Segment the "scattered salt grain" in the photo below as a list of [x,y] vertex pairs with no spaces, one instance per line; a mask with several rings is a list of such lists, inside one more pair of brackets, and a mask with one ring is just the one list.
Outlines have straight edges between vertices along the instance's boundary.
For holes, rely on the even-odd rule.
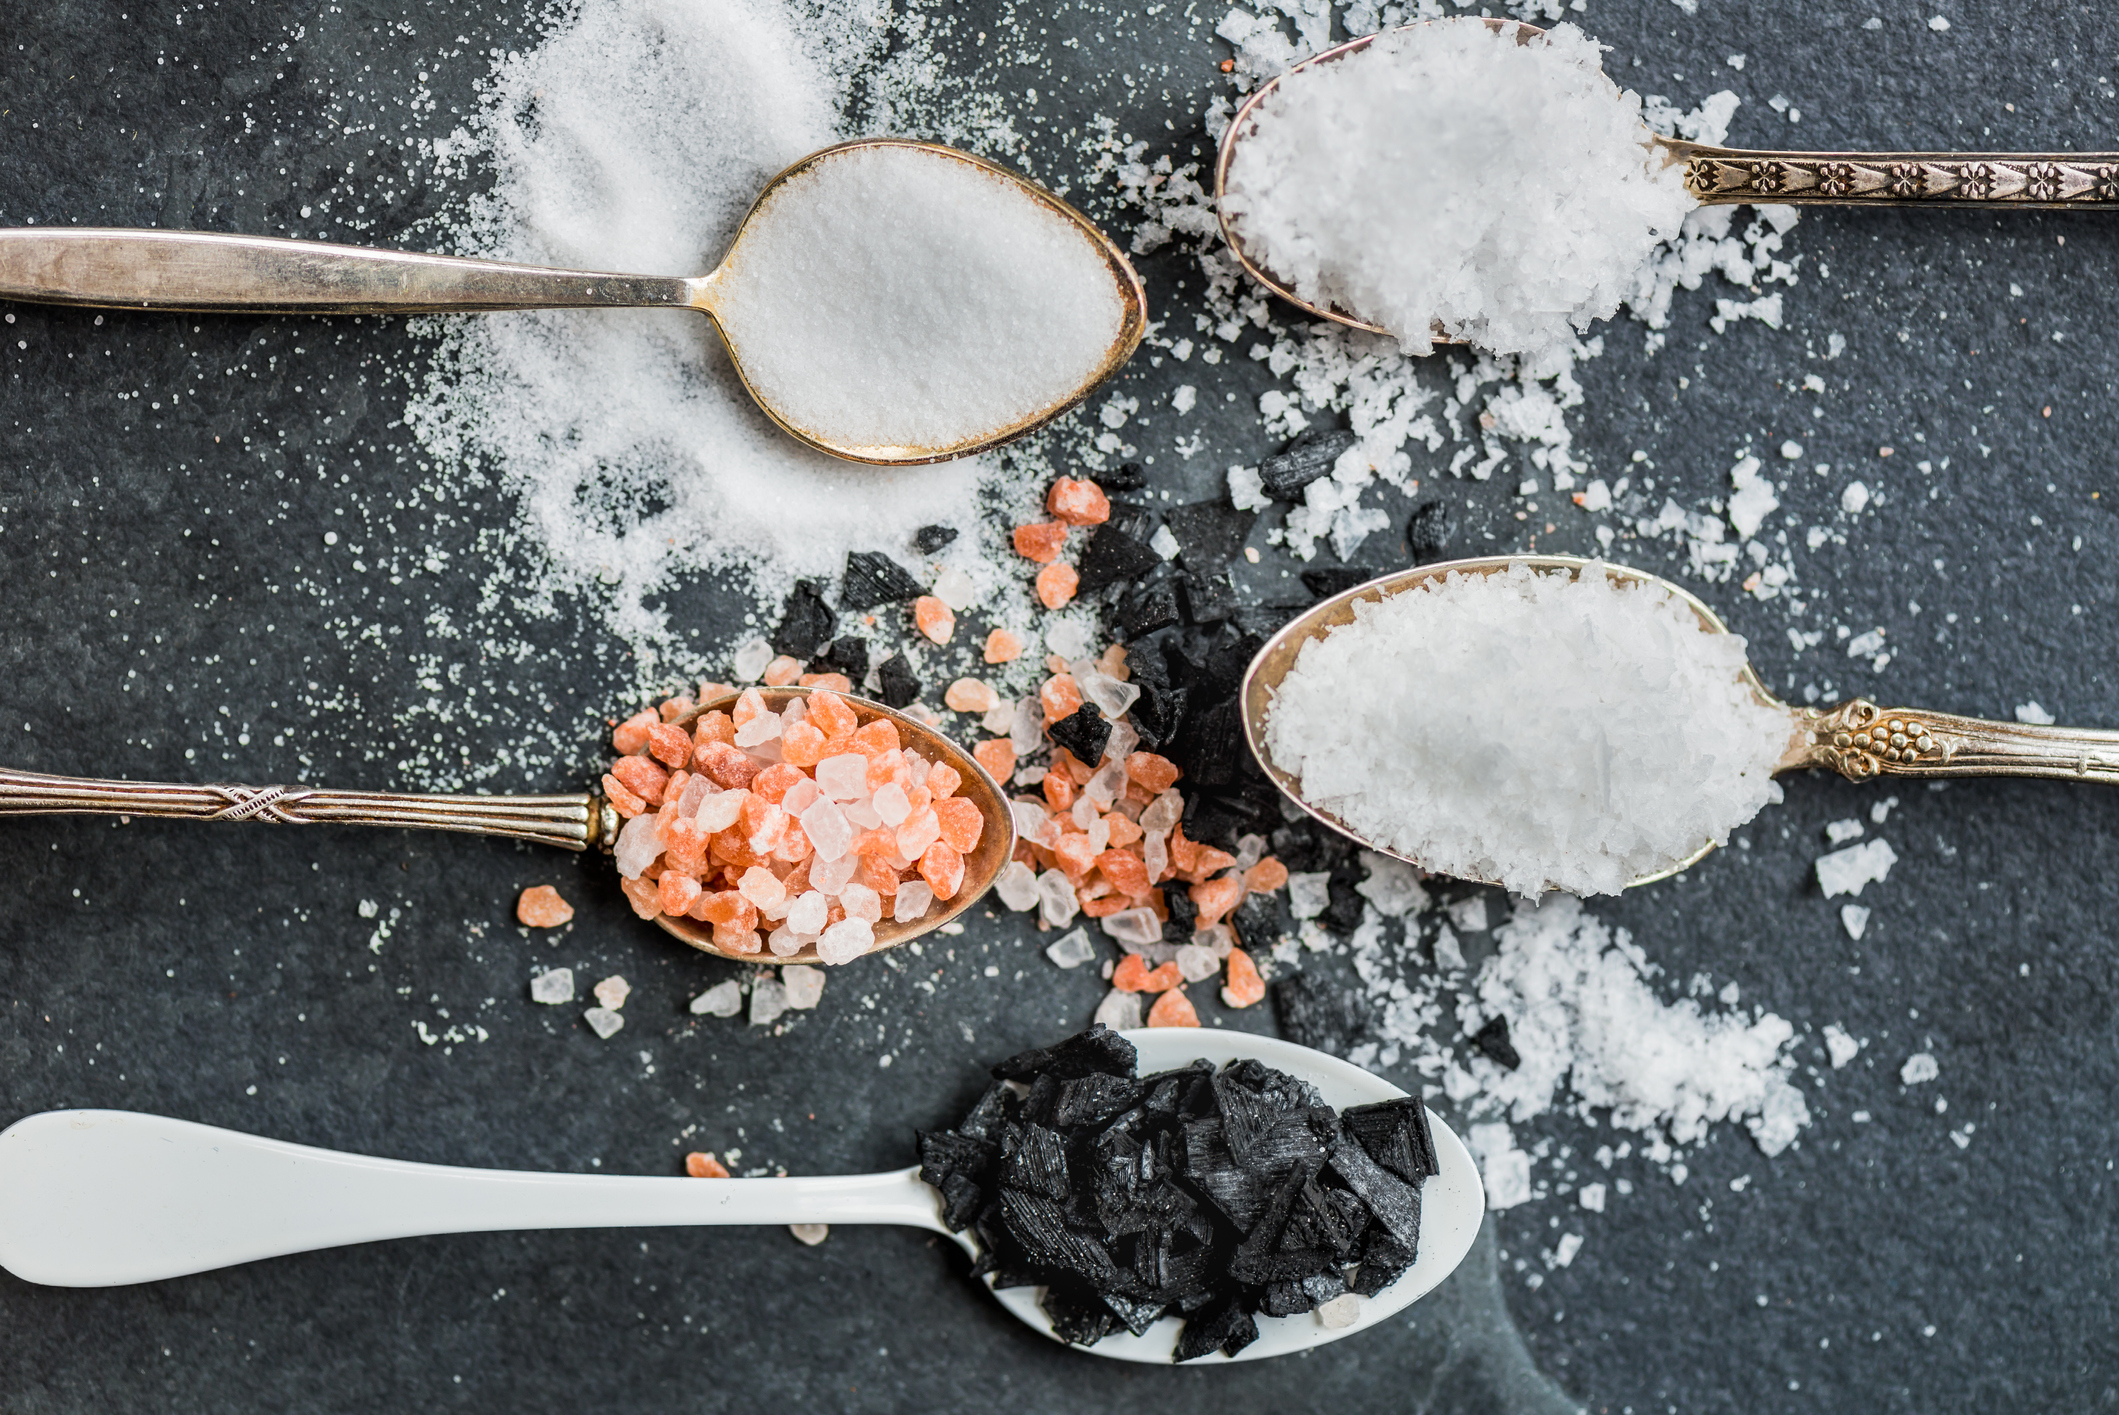
[[1017,185],[960,158],[907,145],[846,150],[822,159],[773,190],[744,226],[721,290],[718,314],[744,371],[763,399],[797,426],[843,447],[878,448],[948,447],[1004,431],[1068,400],[1095,372],[1120,334],[1126,307],[1102,253],[1077,226]]
[[813,1247],[825,1242],[829,1235],[829,1225],[822,1223],[797,1223],[789,1225],[789,1230],[793,1237],[805,1245]]
[[1490,927],[1487,897],[1482,894],[1475,894],[1451,903],[1447,908],[1446,912],[1452,926],[1461,933],[1474,933],[1486,931]]
[[1040,899],[1036,872],[1020,861],[1012,861],[997,877],[994,888],[995,895],[1009,909],[1017,911],[1027,910],[1037,905]]
[[1175,961],[1185,982],[1198,982],[1214,976],[1220,971],[1220,956],[1212,947],[1194,943],[1179,945],[1175,951]]
[[973,608],[981,598],[976,582],[963,570],[953,566],[944,569],[936,577],[931,588],[933,594],[952,610],[961,612]]
[[1825,833],[1829,842],[1835,846],[1860,837],[1865,833],[1865,828],[1860,820],[1853,818],[1846,818],[1826,823]]
[[1299,921],[1320,917],[1329,905],[1329,872],[1290,872],[1288,884],[1290,908],[1293,917]]
[[1141,993],[1113,989],[1108,993],[1095,1012],[1093,1021],[1114,1031],[1134,1030],[1142,1027],[1144,1018]]
[[1857,1056],[1862,1046],[1861,1042],[1836,1025],[1827,1024],[1822,1031],[1830,1063],[1834,1070],[1842,1069]]
[[1074,887],[1063,872],[1055,868],[1047,870],[1037,877],[1037,889],[1042,921],[1051,927],[1064,927],[1071,922],[1079,911],[1079,903]]
[[732,660],[732,670],[738,681],[748,683],[758,682],[775,656],[773,646],[762,637],[749,639],[735,651]]
[[1308,302],[1350,310],[1393,331],[1408,352],[1427,353],[1437,330],[1498,353],[1542,351],[1614,312],[1658,243],[1675,236],[1692,203],[1680,172],[1649,148],[1638,97],[1618,90],[1601,72],[1600,47],[1568,23],[1527,45],[1468,16],[1386,34],[1355,54],[1288,75],[1258,109],[1229,169],[1224,207],[1249,254]]
[[1844,894],[1859,896],[1868,883],[1883,881],[1898,858],[1888,841],[1879,838],[1820,857],[1815,864],[1816,876],[1823,895],[1827,899]]
[[1594,562],[1577,575],[1538,572],[1520,564],[1490,575],[1455,574],[1354,608],[1354,621],[1306,644],[1269,710],[1264,738],[1275,764],[1299,778],[1301,794],[1353,830],[1439,873],[1493,881],[1525,895],[1556,888],[1580,894],[1617,892],[1631,879],[1668,868],[1742,824],[1781,794],[1772,777],[1790,731],[1783,714],[1758,702],[1741,680],[1746,644],[1740,636],[1706,633],[1685,605],[1652,586],[1616,583]]
[[1899,1072],[1902,1084],[1909,1086],[1935,1080],[1939,1075],[1939,1064],[1934,1056],[1927,1052],[1917,1052],[1908,1057]]
[[555,1005],[571,1002],[575,996],[574,978],[571,968],[559,967],[535,976],[531,981],[530,992],[533,1000],[541,1004]]
[[2020,723],[2030,725],[2053,725],[2056,720],[2054,716],[2034,700],[2014,707],[2014,718]]
[[761,977],[753,985],[750,998],[749,1023],[754,1026],[769,1025],[778,1019],[790,1006],[788,990],[782,982],[776,979]]
[[551,885],[539,885],[526,888],[518,899],[517,912],[518,921],[527,927],[554,928],[569,922],[574,916],[574,910]]
[[582,1018],[599,1038],[607,1040],[624,1027],[625,1021],[620,1012],[601,1006],[586,1009]]
[[825,972],[821,969],[806,965],[789,965],[781,968],[781,980],[787,1007],[794,1010],[812,1010],[818,1005],[825,982]]
[[1160,942],[1163,934],[1163,923],[1150,907],[1138,907],[1119,911],[1100,920],[1102,931],[1129,951],[1137,951],[1145,946]]
[[1863,938],[1871,916],[1872,911],[1869,907],[1853,904],[1841,906],[1840,917],[1844,928],[1852,940],[1859,941]]
[[1599,1181],[1582,1185],[1577,1192],[1577,1202],[1581,1208],[1588,1211],[1601,1213],[1605,1211],[1607,1196],[1607,1186]]
[[1085,930],[1077,928],[1065,934],[1045,949],[1046,956],[1057,966],[1064,969],[1072,969],[1096,960],[1096,949]]
[[621,1010],[631,991],[629,983],[620,975],[612,975],[594,984],[593,993],[600,1005],[614,1012]]
[[740,983],[733,979],[711,986],[692,1001],[689,1009],[692,1014],[721,1017],[732,1017],[742,1010],[743,1001]]

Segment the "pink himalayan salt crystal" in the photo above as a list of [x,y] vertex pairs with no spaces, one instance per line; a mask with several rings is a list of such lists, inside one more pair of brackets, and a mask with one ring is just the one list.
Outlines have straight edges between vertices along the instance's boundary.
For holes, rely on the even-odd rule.
[[841,808],[829,799],[818,799],[810,804],[801,816],[802,826],[819,860],[834,861],[847,855],[855,839],[855,828]]
[[999,705],[998,693],[991,685],[979,679],[964,677],[953,681],[945,691],[944,702],[952,711],[984,713]]
[[923,880],[902,883],[896,895],[892,917],[895,922],[911,922],[924,917],[933,902],[933,889]]
[[852,917],[848,917],[829,927],[818,937],[816,947],[820,961],[832,965],[844,964],[863,955],[874,945],[874,932],[868,920]]
[[551,928],[564,924],[573,918],[575,912],[552,885],[539,885],[525,889],[518,900],[517,915],[519,921],[528,927]]
[[766,668],[763,675],[763,680],[768,686],[781,687],[793,684],[801,674],[801,662],[789,656],[781,655],[773,659]]
[[846,753],[819,760],[815,770],[815,778],[822,792],[834,800],[844,802],[862,798],[868,795],[867,777],[868,758],[857,753]]
[[822,798],[822,792],[813,779],[806,776],[788,789],[780,804],[789,814],[799,818],[808,807]]
[[931,808],[907,819],[897,830],[896,835],[899,856],[908,860],[917,859],[941,837],[939,819]]
[[848,918],[863,920],[872,924],[880,919],[882,910],[880,896],[874,889],[857,882],[850,882],[840,892],[839,901]]
[[786,926],[797,934],[813,937],[823,931],[828,921],[829,902],[824,894],[816,890],[808,890],[795,900],[786,917]]
[[744,803],[750,793],[743,790],[731,790],[713,793],[703,796],[693,816],[700,827],[711,833],[717,833],[733,826],[740,817]]
[[870,799],[870,803],[885,826],[894,829],[901,825],[912,812],[911,803],[904,789],[894,781],[879,788]]
[[784,883],[765,866],[752,866],[745,870],[738,882],[738,890],[745,899],[762,911],[781,905],[785,901],[786,893]]
[[829,860],[818,859],[812,863],[810,875],[811,882],[816,889],[830,896],[836,896],[852,879],[859,862],[859,857],[849,853],[838,858]]

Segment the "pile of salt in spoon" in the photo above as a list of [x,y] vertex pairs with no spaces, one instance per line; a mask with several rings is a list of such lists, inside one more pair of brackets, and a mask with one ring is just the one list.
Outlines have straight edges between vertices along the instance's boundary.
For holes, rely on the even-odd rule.
[[[895,724],[880,716],[864,724],[840,692],[850,687],[840,675],[815,675],[814,691],[774,713],[756,687],[743,691],[731,712],[708,710],[688,730],[678,722],[692,714],[692,701],[678,697],[620,723],[611,740],[619,755],[601,784],[624,822],[614,850],[625,894],[640,917],[680,916],[713,925],[713,946],[730,954],[790,957],[813,945],[824,964],[843,964],[868,952],[886,908],[894,922],[914,923],[962,888],[966,854],[976,847],[986,824],[975,802],[955,794],[962,782],[955,768],[902,746]],[[721,685],[705,684],[703,699],[726,695]]]

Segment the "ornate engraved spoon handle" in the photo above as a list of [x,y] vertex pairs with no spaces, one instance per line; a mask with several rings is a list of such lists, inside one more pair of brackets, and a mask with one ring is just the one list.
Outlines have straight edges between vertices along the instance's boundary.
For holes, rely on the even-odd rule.
[[72,778],[0,769],[0,816],[75,813],[287,824],[349,824],[452,831],[519,838],[578,851],[609,845],[616,825],[613,811],[594,793],[540,796],[445,796],[336,791],[299,787],[220,784],[192,785]]
[[2119,732],[1993,721],[1904,708],[1883,708],[1859,698],[1831,709],[1801,709],[1797,742],[1782,763],[1783,769],[1826,767],[1858,782],[1881,776],[1940,777],[1993,775],[2100,781],[2119,785]]
[[334,313],[482,311],[565,307],[690,306],[694,283],[684,278],[584,272],[400,251],[218,233],[100,228],[0,229],[0,298],[76,305],[173,310]]
[[1702,203],[1884,204],[1934,206],[1993,205],[2038,208],[2109,207],[2119,202],[2119,153],[2017,154],[1886,152],[1777,152],[1736,150],[1658,139],[1672,161],[1684,163],[1687,188]]

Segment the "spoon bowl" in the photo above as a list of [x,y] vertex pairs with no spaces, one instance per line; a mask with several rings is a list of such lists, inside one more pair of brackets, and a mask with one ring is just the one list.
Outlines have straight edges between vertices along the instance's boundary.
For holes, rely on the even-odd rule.
[[[902,1224],[944,1234],[975,1256],[970,1236],[946,1233],[937,1193],[919,1179],[917,1167],[865,1176],[709,1180],[482,1170],[381,1159],[304,1146],[158,1116],[111,1110],[72,1110],[30,1115],[0,1132],[0,1266],[27,1282],[66,1287],[100,1287],[161,1280],[276,1256],[365,1242],[441,1234],[547,1229],[757,1224]],[[1466,1148],[1439,1118],[1429,1117],[1441,1171],[1422,1186],[1419,1258],[1395,1283],[1364,1303],[1351,1326],[1328,1330],[1313,1317],[1258,1318],[1259,1338],[1233,1360],[1248,1361],[1310,1349],[1385,1321],[1440,1283],[1472,1247],[1485,1208],[1480,1178]],[[1336,1108],[1401,1097],[1405,1092],[1347,1062],[1277,1039],[1246,1034],[1157,1029],[1128,1032],[1144,1072],[1178,1068],[1201,1056],[1218,1064],[1249,1057],[1310,1082]],[[1170,1362],[1180,1322],[1166,1317],[1138,1338],[1122,1332],[1086,1349],[1092,1354],[1136,1362]],[[1058,1341],[1031,1288],[996,1290],[1000,1303],[1027,1325]],[[1196,1365],[1230,1362],[1217,1352]]]
[[[1774,696],[1748,662],[1739,680],[1760,704],[1786,717],[1789,736],[1775,773],[1828,768],[1860,783],[1886,776],[1925,777],[2008,775],[2119,783],[2119,732],[1991,721],[1917,709],[1882,707],[1862,697],[1827,708],[1793,706]],[[1576,576],[1593,569],[1621,584],[1658,588],[1693,612],[1705,633],[1728,634],[1730,629],[1708,605],[1682,587],[1648,572],[1581,557],[1524,555],[1472,558],[1432,563],[1389,574],[1321,601],[1281,628],[1255,655],[1242,680],[1240,702],[1245,738],[1256,761],[1283,794],[1312,818],[1369,849],[1424,869],[1423,862],[1360,834],[1331,812],[1304,798],[1299,778],[1275,763],[1266,744],[1266,721],[1275,696],[1306,645],[1353,621],[1356,603],[1379,601],[1450,575],[1490,575],[1515,566]],[[1628,888],[1668,879],[1694,866],[1716,847],[1711,840],[1667,867],[1629,879]]]
[[[448,796],[336,791],[306,786],[187,785],[64,777],[0,769],[0,815],[90,814],[217,821],[255,821],[279,825],[349,824],[442,830],[523,839],[576,851],[611,852],[622,822],[615,808],[597,792],[535,796]],[[894,723],[901,741],[930,762],[947,761],[962,777],[959,794],[977,804],[985,825],[979,843],[965,859],[965,876],[955,898],[937,903],[918,921],[878,921],[870,954],[899,946],[950,922],[984,894],[1013,855],[1014,823],[1004,791],[972,756],[940,732],[882,704],[841,693],[862,724],[881,718]],[[790,956],[729,953],[713,945],[710,926],[658,916],[660,926],[693,948],[739,961],[774,965],[819,962],[813,947]],[[787,686],[760,690],[775,711],[812,690]],[[682,722],[690,725],[707,710],[732,707],[736,694],[702,704]]]
[[[556,308],[682,308],[709,314],[721,334],[739,378],[764,412],[791,437],[834,458],[880,465],[929,463],[971,455],[1021,437],[1076,405],[1131,357],[1147,325],[1144,288],[1123,252],[1075,208],[1026,178],[985,159],[944,146],[899,139],[868,139],[828,147],[799,160],[766,183],[719,268],[702,277],[669,277],[573,270],[285,239],[198,232],[69,227],[0,229],[0,299],[128,309],[310,313],[449,313]],[[759,385],[756,368],[728,319],[757,256],[744,236],[803,182],[879,156],[886,160],[929,159],[954,176],[976,172],[1048,219],[1038,229],[1070,233],[1084,244],[1068,255],[1086,258],[1108,282],[1113,314],[1103,346],[1080,359],[1078,378],[982,424],[919,440],[880,440],[820,427]],[[894,279],[932,282],[922,313],[936,300],[964,299],[963,270],[896,270]],[[803,308],[807,315],[845,293],[843,268],[818,273],[823,286]],[[966,319],[951,334],[993,345],[997,333]],[[1019,323],[1036,324],[1040,310],[1019,309]],[[902,398],[918,402],[924,390],[907,386]],[[881,379],[902,371],[894,367],[869,371]]]

